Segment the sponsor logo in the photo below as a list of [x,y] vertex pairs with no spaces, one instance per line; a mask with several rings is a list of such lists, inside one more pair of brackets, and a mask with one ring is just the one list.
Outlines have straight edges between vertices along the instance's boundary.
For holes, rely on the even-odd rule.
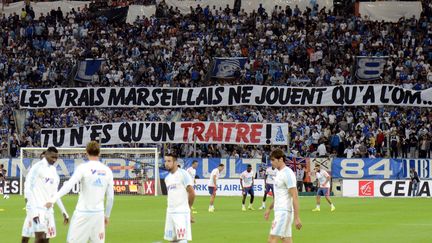
[[48,235],[50,236],[54,236],[55,234],[55,229],[53,227],[49,227],[48,230]]
[[359,181],[358,191],[358,195],[361,196],[374,196],[374,182],[372,181]]
[[106,171],[102,170],[95,170],[91,169],[92,174],[95,174],[101,176],[105,176],[106,175]]
[[186,229],[184,228],[179,228],[181,229],[177,229],[177,238],[181,239],[185,237]]
[[177,188],[177,184],[175,184],[167,186],[167,189],[170,190],[175,190]]
[[99,187],[103,187],[103,186],[102,182],[100,178],[99,178],[95,180],[93,184],[93,186]]
[[[413,192],[413,186],[411,182],[407,181],[385,181],[381,183],[379,193],[380,191],[381,196],[388,197],[408,197],[412,196]],[[428,181],[422,181],[419,186],[418,192],[417,196],[424,197],[429,197],[432,195],[431,192],[430,182]]]

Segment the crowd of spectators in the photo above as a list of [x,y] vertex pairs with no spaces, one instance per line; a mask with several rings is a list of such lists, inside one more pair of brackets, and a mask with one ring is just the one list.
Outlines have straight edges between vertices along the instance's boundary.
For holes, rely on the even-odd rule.
[[[430,16],[430,1],[426,1],[421,19],[403,18],[396,23],[370,21],[367,16],[356,17],[352,14],[341,16],[317,5],[302,11],[298,8],[276,6],[272,9],[259,8],[250,14],[241,9],[198,6],[186,15],[161,1],[154,16],[138,17],[133,25],[118,22],[110,23],[104,18],[92,18],[87,7],[66,13],[60,9],[35,17],[30,8],[23,8],[21,13],[0,16],[0,80],[2,87],[2,102],[0,118],[1,147],[4,155],[9,149],[11,157],[18,156],[19,147],[40,146],[40,129],[123,121],[191,121],[287,122],[291,126],[291,138],[289,152],[296,156],[399,157],[430,157],[431,119],[430,108],[384,107],[342,107],[310,108],[282,107],[278,108],[236,107],[169,109],[65,109],[28,111],[22,133],[17,132],[18,122],[16,114],[20,89],[80,86],[148,86],[191,87],[232,84],[327,86],[331,85],[364,83],[355,78],[355,56],[388,56],[382,79],[372,82],[398,85],[417,90],[430,88],[432,83],[432,20]],[[172,146],[181,156],[262,158],[268,154],[269,146],[211,145],[198,145],[186,144]],[[249,58],[238,79],[214,79],[207,75],[214,57],[241,57]],[[107,62],[89,84],[73,81],[74,66],[82,58],[104,58]],[[317,52],[323,53],[318,60],[311,60],[311,55]],[[308,80],[301,84],[295,80]],[[145,146],[132,144],[126,146]]]

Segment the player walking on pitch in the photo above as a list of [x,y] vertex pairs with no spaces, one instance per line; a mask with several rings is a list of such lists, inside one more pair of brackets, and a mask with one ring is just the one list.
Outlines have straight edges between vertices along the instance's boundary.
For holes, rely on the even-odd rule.
[[[187,169],[187,171],[191,177],[193,181],[193,184],[195,190],[196,181],[195,176],[196,178],[196,169],[198,166],[198,162],[199,161],[195,160],[192,162],[192,166]],[[193,209],[195,208],[191,207],[192,211],[193,214],[197,214],[198,212]]]
[[[45,157],[31,167],[26,177],[24,188],[24,195],[26,199],[26,216],[22,230],[22,242],[24,243],[28,242],[31,237],[35,237],[35,243],[48,243],[50,238],[54,238],[56,235],[56,230],[54,214],[54,210],[45,208],[45,204],[57,191],[60,180],[55,166],[53,166],[58,157],[58,150],[54,147],[49,147],[45,153]],[[64,218],[64,224],[69,223],[69,217],[60,199],[55,201],[61,210]]]
[[167,199],[168,203],[166,218],[164,239],[173,242],[185,243],[192,240],[192,234],[191,223],[194,222],[191,214],[191,210],[195,197],[195,192],[193,186],[193,181],[188,172],[182,169],[177,167],[177,157],[172,154],[165,155],[165,167],[169,172],[165,179],[168,195]]
[[254,174],[252,171],[252,167],[249,163],[249,165],[247,165],[247,170],[243,171],[240,177],[240,184],[242,188],[242,196],[243,194],[242,202],[242,211],[246,211],[245,202],[248,193],[251,197],[250,199],[250,203],[248,207],[249,210],[254,210],[253,206],[254,196],[254,192],[253,188],[254,182]]
[[259,209],[261,210],[266,208],[266,204],[265,203],[267,196],[267,194],[271,191],[274,197],[274,178],[275,178],[277,173],[277,169],[272,166],[270,167],[268,167],[265,172],[265,180],[264,178],[265,184],[265,189],[262,205]]
[[[105,227],[108,225],[114,199],[113,176],[111,169],[100,162],[100,149],[99,145],[96,141],[92,141],[87,144],[86,151],[89,161],[79,165],[75,170],[72,176],[53,197],[46,205],[47,209],[51,207],[53,202],[65,195],[69,192],[76,183],[80,182],[80,190],[78,202],[72,218],[67,238],[67,243],[82,243],[93,242],[101,243],[105,242]],[[106,209],[104,209],[104,202],[106,194]]]
[[320,211],[320,200],[321,196],[325,196],[325,197],[327,201],[330,205],[331,207],[331,211],[335,211],[335,207],[330,198],[330,176],[325,170],[321,170],[319,165],[317,164],[314,169],[316,176],[317,179],[319,183],[319,189],[317,190],[316,203],[316,208],[311,211],[318,212]]
[[264,217],[268,221],[271,210],[274,209],[274,219],[268,239],[268,243],[275,243],[281,240],[285,243],[292,243],[292,231],[291,226],[294,221],[296,228],[300,230],[302,226],[299,214],[299,210],[298,193],[296,185],[296,178],[294,172],[286,166],[285,161],[286,157],[283,151],[278,149],[271,152],[270,157],[273,168],[274,166],[278,171],[275,179],[274,188],[274,199],[270,207],[265,212]]
[[210,212],[214,212],[215,208],[214,207],[214,202],[216,195],[217,185],[217,181],[221,172],[222,172],[224,168],[224,164],[219,164],[219,165],[217,168],[213,169],[210,175],[209,183],[208,184],[209,194],[211,195],[210,199],[210,203],[208,211]]

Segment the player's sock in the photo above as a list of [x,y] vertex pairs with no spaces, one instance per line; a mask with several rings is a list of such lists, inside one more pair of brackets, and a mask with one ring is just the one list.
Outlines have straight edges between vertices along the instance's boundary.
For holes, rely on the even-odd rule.
[[316,208],[319,209],[320,209],[320,205],[316,205]]
[[187,240],[178,240],[180,241],[176,241],[179,243],[187,243]]

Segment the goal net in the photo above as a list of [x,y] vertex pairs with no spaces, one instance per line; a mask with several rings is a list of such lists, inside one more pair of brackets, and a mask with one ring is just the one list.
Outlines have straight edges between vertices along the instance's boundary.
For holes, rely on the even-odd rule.
[[[132,195],[152,195],[156,196],[161,194],[161,190],[159,176],[159,154],[157,148],[101,148],[101,162],[108,166],[112,170],[114,178],[114,188],[115,194]],[[57,148],[59,152],[59,157],[55,164],[58,173],[60,177],[60,186],[72,176],[76,167],[82,163],[86,163],[87,159],[85,148]],[[24,181],[32,165],[41,160],[41,155],[47,148],[21,148],[20,160],[20,194],[23,194]],[[79,186],[77,183],[70,193],[79,193]]]

